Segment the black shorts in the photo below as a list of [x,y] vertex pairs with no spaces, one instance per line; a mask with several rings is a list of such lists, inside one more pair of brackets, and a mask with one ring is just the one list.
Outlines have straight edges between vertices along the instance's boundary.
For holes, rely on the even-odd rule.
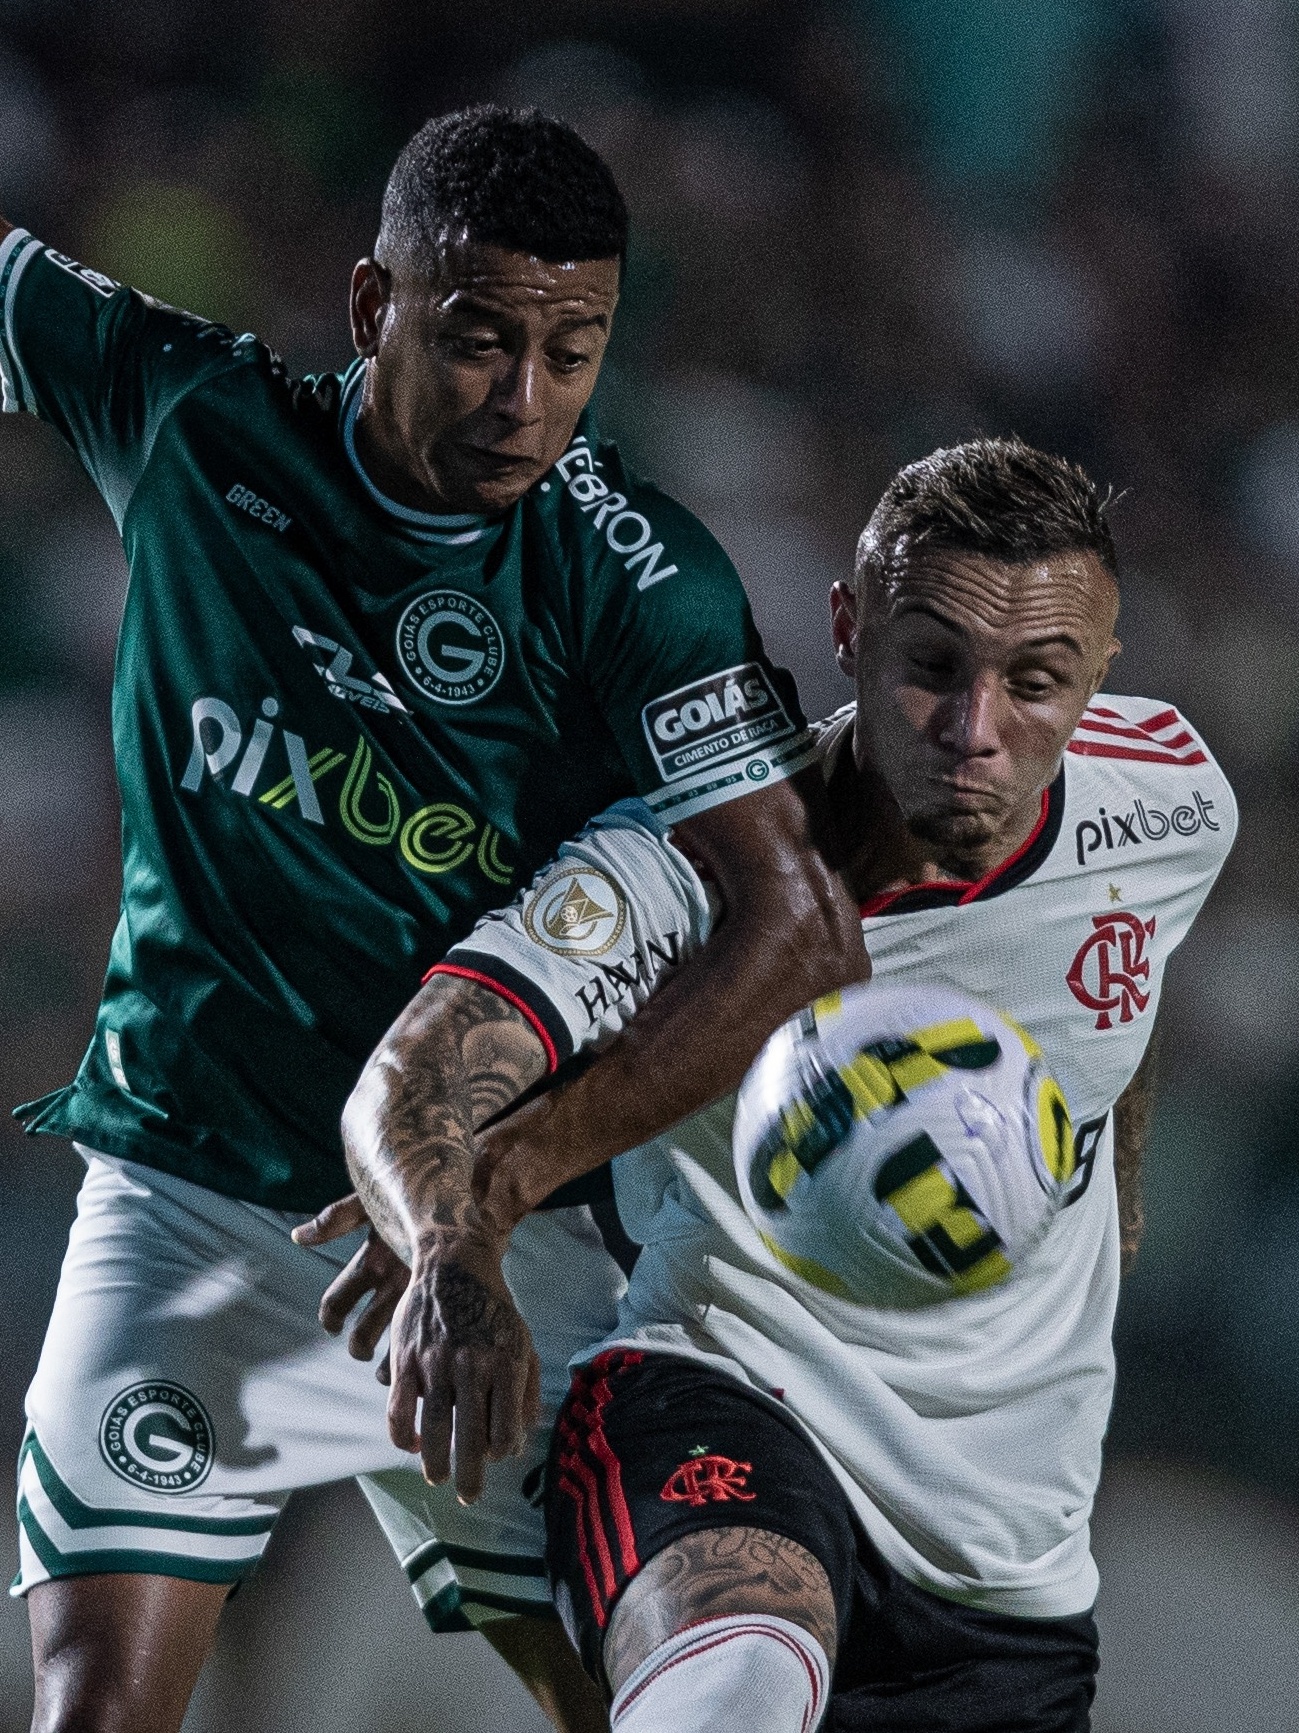
[[547,1556],[558,1602],[589,1671],[600,1683],[602,1641],[617,1597],[645,1562],[683,1535],[701,1528],[747,1526],[772,1530],[800,1544],[822,1563],[831,1583],[839,1616],[839,1645],[831,1706],[822,1728],[840,1733],[1084,1733],[1089,1726],[1098,1655],[1096,1627],[1090,1613],[1056,1620],[1008,1617],[962,1606],[912,1585],[892,1568],[864,1534],[832,1472],[798,1425],[775,1402],[726,1374],[680,1356],[613,1351],[577,1372],[557,1423],[546,1475]]

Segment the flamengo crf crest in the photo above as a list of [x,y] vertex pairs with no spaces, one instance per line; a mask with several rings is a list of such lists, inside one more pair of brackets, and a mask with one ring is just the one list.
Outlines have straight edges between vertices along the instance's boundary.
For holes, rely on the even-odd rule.
[[688,1458],[674,1471],[660,1493],[660,1498],[667,1502],[681,1502],[698,1508],[709,1502],[753,1501],[757,1494],[745,1490],[752,1464],[711,1453]]
[[1146,953],[1148,940],[1155,935],[1156,917],[1144,922],[1137,914],[1118,909],[1092,918],[1093,932],[1079,949],[1065,978],[1072,993],[1083,1006],[1097,1013],[1095,1027],[1101,1031],[1111,1029],[1115,1012],[1123,1025],[1148,1008],[1150,963]]

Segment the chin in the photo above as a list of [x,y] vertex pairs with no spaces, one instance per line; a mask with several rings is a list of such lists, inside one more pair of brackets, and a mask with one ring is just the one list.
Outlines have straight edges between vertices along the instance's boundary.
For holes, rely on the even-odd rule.
[[531,480],[511,479],[466,481],[453,491],[457,503],[451,508],[455,511],[488,516],[503,514],[515,505],[528,490]]
[[995,839],[999,829],[997,816],[987,812],[953,811],[928,811],[909,815],[906,820],[907,827],[919,840],[948,849],[963,851],[980,847]]

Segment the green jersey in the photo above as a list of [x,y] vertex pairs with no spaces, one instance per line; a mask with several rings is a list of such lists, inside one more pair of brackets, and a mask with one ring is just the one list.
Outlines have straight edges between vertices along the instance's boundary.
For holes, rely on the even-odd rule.
[[767,663],[735,571],[703,527],[678,504],[631,476],[586,420],[562,460],[501,518],[432,517],[386,500],[359,465],[352,437],[365,366],[295,382],[262,343],[152,302],[17,232],[0,244],[0,363],[5,409],[34,411],[69,439],[116,518],[131,569],[114,679],[113,733],[123,809],[124,895],[93,1042],[73,1083],[19,1112],[31,1130],[56,1132],[251,1202],[311,1211],[348,1188],[338,1127],[341,1109],[366,1057],[430,968],[485,910],[503,904],[583,821],[612,802],[638,794],[670,822],[792,774],[809,756],[792,684]]

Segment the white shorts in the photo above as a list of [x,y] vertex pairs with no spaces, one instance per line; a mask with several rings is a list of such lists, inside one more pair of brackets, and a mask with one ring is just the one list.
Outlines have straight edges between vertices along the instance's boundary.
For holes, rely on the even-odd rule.
[[316,1321],[320,1296],[359,1245],[359,1235],[315,1251],[295,1247],[288,1234],[304,1217],[246,1204],[153,1169],[82,1150],[88,1167],[38,1370],[27,1395],[28,1428],[19,1463],[20,1568],[14,1594],[53,1578],[123,1570],[232,1584],[255,1569],[287,1497],[295,1488],[358,1476],[378,1476],[361,1484],[435,1629],[462,1629],[498,1617],[550,1608],[543,1562],[544,1528],[534,1500],[554,1414],[568,1387],[568,1359],[613,1328],[625,1281],[585,1207],[537,1213],[517,1228],[504,1269],[542,1360],[543,1417],[524,1456],[489,1466],[486,1492],[472,1508],[459,1505],[450,1487],[430,1488],[387,1436],[385,1387]]

